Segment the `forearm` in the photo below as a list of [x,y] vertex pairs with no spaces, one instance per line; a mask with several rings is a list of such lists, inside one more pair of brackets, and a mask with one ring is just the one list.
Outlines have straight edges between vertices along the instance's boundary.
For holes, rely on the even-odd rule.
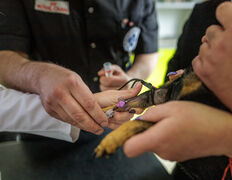
[[23,65],[25,63],[29,61],[25,58],[24,58],[17,53],[12,51],[0,51],[0,79],[1,83],[5,85],[10,86],[11,82],[12,81],[13,81],[15,74],[17,74],[19,67]]
[[144,54],[136,56],[135,62],[131,69],[127,72],[127,75],[133,78],[138,78],[143,79],[145,80],[152,72],[156,66],[158,61],[158,53],[153,53],[151,54]]
[[[28,81],[29,77],[34,77],[32,76],[33,71],[28,69],[27,67],[30,62],[26,57],[26,55],[23,56],[22,54],[12,51],[0,51],[0,64],[1,62],[0,71],[1,83],[8,87],[10,87],[21,90],[26,91],[32,91],[31,83],[29,82]],[[37,82],[32,80],[31,80],[31,82]]]
[[40,84],[42,77],[46,76],[46,72],[47,73],[52,70],[51,66],[58,67],[56,65],[48,63],[30,61],[25,54],[12,51],[0,51],[0,82],[4,85],[8,87],[12,88],[26,92],[30,92],[40,94]]

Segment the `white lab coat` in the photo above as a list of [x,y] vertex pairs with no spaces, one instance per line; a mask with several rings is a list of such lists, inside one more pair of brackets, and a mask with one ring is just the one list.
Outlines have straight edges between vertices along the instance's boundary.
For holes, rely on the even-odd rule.
[[5,87],[0,84],[0,132],[21,132],[39,135],[49,137],[66,141],[70,142],[74,142],[79,138],[80,129],[63,122],[54,118],[47,114],[42,105],[39,95],[34,94],[24,93],[11,89]]

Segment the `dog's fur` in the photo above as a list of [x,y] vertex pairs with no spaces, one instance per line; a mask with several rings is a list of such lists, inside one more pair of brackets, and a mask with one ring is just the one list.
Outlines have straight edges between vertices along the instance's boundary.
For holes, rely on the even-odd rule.
[[[153,105],[153,103],[158,104],[166,102],[172,100],[185,100],[194,101],[218,108],[226,111],[230,111],[219,100],[202,82],[195,74],[191,68],[185,70],[185,73],[177,79],[168,82],[159,88],[155,89],[153,96],[150,95],[152,91],[148,91],[138,96],[127,101],[128,105],[132,108],[145,108],[149,106]],[[212,180],[221,179],[224,171],[228,163],[228,158],[224,156],[219,157],[209,157],[190,160],[178,164],[188,176],[193,179],[202,180]],[[153,125],[153,124],[149,122],[139,121],[129,121],[105,137],[99,146],[95,150],[97,156],[101,156],[104,154],[110,154],[112,153],[131,136],[142,131],[143,131]],[[154,96],[154,101],[150,98]]]

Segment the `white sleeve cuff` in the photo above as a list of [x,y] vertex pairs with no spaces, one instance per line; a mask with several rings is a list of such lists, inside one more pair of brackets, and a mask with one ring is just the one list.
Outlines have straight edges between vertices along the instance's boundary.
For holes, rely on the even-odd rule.
[[39,95],[34,94],[24,93],[12,89],[8,89],[0,85],[0,131],[9,132],[20,132],[34,134],[48,137],[62,140],[70,142],[74,142],[79,138],[80,129],[70,125],[70,124],[61,121],[49,116],[42,106],[41,101]]

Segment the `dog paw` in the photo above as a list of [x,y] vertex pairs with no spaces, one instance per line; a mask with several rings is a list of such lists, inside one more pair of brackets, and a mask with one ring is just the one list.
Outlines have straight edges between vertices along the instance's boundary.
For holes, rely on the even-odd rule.
[[118,128],[107,135],[94,150],[96,158],[97,157],[108,156],[114,153],[119,147],[125,143],[125,141],[134,135],[139,133],[147,129],[153,125],[154,123],[138,120],[132,120],[134,121],[129,121],[123,124]]

